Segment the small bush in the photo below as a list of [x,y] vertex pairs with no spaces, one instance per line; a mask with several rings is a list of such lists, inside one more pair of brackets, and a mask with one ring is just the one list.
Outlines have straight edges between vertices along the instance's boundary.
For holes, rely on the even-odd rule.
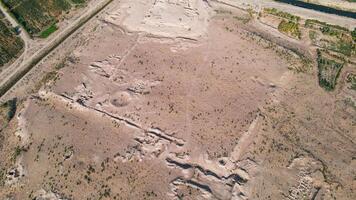
[[270,14],[284,18],[290,21],[297,22],[299,22],[300,18],[299,16],[296,16],[289,13],[280,11],[275,8],[265,8],[264,11]]
[[0,167],[0,186],[3,186],[5,182],[5,173],[4,169],[1,169]]
[[14,98],[14,99],[7,101],[4,105],[3,103],[2,107],[6,107],[8,111],[7,112],[7,116],[6,116],[8,121],[10,121],[15,115],[17,108],[17,98]]
[[349,84],[350,82],[351,87],[350,85],[350,89],[355,90],[356,90],[356,74],[354,74],[350,73],[350,75],[349,73],[346,80]]
[[14,151],[12,158],[13,162],[14,161],[16,160],[18,156],[20,156],[23,151],[24,151],[24,148],[22,147],[17,146]]
[[356,28],[354,28],[354,29],[351,33],[352,37],[354,42],[356,42]]

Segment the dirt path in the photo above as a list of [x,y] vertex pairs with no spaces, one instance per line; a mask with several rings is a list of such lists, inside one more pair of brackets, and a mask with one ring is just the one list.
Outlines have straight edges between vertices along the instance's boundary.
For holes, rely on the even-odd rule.
[[[0,4],[0,11],[2,11],[6,18],[11,24],[13,27],[17,27],[18,26],[22,27],[8,12],[7,8],[1,3]],[[26,45],[30,40],[31,42],[31,38],[26,31],[22,30],[19,35],[20,35],[20,37],[24,40],[25,44],[25,47]]]
[[[5,65],[4,69],[2,73],[3,75],[4,73],[5,77],[8,75],[11,70],[7,70],[13,68],[13,66],[17,66],[23,63],[28,51],[29,45],[31,42],[32,41],[31,38],[27,32],[22,28],[22,29],[19,34],[19,35],[24,42],[24,46],[23,48],[24,50],[20,56],[20,57],[17,58],[15,62],[14,62],[9,65]],[[6,19],[11,23],[12,27],[22,27],[17,21],[17,20],[12,17],[8,12],[8,9],[3,5],[5,4],[0,3],[0,11],[4,14]]]
[[[0,75],[0,95],[2,96],[9,90],[26,74],[39,62],[67,38],[72,34],[80,27],[90,20],[90,19],[104,8],[114,0],[104,0],[93,6],[88,8],[88,10],[84,13],[70,25],[60,32],[57,36],[52,39],[48,41],[49,42],[36,52],[30,57],[24,59],[20,66],[14,65],[8,67],[6,71]],[[0,101],[2,100],[0,96]]]

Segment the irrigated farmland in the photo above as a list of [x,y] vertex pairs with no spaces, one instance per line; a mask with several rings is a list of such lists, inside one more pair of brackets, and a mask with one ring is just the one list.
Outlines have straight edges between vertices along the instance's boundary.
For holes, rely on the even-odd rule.
[[24,45],[23,41],[18,37],[16,36],[15,31],[10,25],[8,21],[5,19],[4,15],[1,11],[0,14],[0,71],[2,66],[18,55],[21,51]]
[[47,29],[51,29],[60,19],[63,14],[70,11],[70,9],[79,3],[85,3],[86,0],[77,1],[61,0],[8,0],[1,0],[9,9],[16,18],[24,27],[28,33],[34,36],[41,35],[42,32],[48,32]]

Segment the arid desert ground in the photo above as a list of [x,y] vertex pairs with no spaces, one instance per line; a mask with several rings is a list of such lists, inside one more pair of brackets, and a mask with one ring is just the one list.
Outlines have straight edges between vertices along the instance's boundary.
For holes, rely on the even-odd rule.
[[[282,19],[262,10],[246,9],[227,1],[181,0],[114,0],[111,4],[60,45],[20,81],[4,98],[17,97],[1,106],[0,125],[0,198],[5,200],[42,199],[50,200],[71,199],[75,200],[120,199],[124,200],[165,199],[201,200],[205,199],[234,200],[271,199],[356,200],[356,85],[355,51],[339,51],[320,44],[322,35],[311,37],[311,26],[300,26],[298,36],[291,31],[281,32],[280,25]],[[323,69],[320,63],[321,56],[342,60],[342,68]],[[356,20],[345,19],[349,29],[356,27]],[[302,24],[309,15],[302,12],[297,24]],[[12,104],[18,105],[10,120],[6,119],[12,108]],[[334,18],[334,23],[344,18]]]

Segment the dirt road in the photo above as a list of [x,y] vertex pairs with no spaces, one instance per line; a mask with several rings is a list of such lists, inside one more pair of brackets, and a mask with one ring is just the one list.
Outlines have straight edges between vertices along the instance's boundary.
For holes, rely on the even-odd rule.
[[[0,4],[0,11],[5,15],[6,19],[10,22],[13,27],[21,26],[8,12],[7,8],[5,8],[5,7],[1,2]],[[27,43],[27,42],[31,40],[31,38],[26,31],[21,31],[19,35],[24,41],[25,43],[25,47]]]
[[[16,61],[8,65],[5,65],[3,68],[3,72],[0,72],[5,75],[4,77],[6,77],[6,73],[8,75],[11,70],[6,70],[12,68],[12,66],[17,66],[21,64],[24,60],[27,54],[27,52],[29,45],[31,42],[32,41],[31,38],[27,32],[23,30],[21,30],[19,34],[24,43],[24,47],[23,48],[24,50],[20,56],[20,57],[17,58]],[[14,17],[10,15],[7,8],[1,3],[0,4],[0,11],[4,14],[6,19],[9,21],[13,28],[14,27],[22,27],[17,21],[17,20],[13,18]]]
[[0,74],[0,102],[2,96],[10,89],[28,72],[40,61],[60,44],[68,37],[76,31],[80,27],[83,25],[95,15],[114,0],[104,0],[88,8],[88,10],[84,13],[77,19],[71,24],[63,30],[45,45],[30,57],[25,59],[19,66],[12,65],[12,66],[7,68],[7,69],[4,73]]

